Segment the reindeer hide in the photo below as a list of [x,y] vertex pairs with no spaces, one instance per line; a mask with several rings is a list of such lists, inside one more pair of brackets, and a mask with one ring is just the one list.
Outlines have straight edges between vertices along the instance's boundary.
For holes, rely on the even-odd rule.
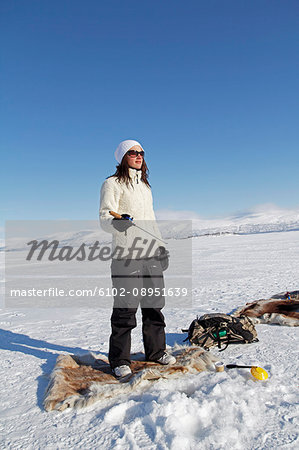
[[247,303],[245,307],[237,308],[239,309],[232,314],[236,317],[243,315],[247,315],[252,319],[254,323],[266,323],[291,326],[299,326],[299,291],[294,291],[289,293],[290,295],[290,300],[285,298],[285,293],[275,295],[269,299],[265,300],[264,299],[255,301],[251,303]]
[[[173,353],[177,359],[176,365],[164,366],[157,363],[143,361],[136,359],[131,362],[132,375],[124,380],[117,380],[112,374],[107,359],[104,355],[97,355],[90,353],[84,356],[68,355],[59,355],[55,366],[50,378],[50,381],[45,394],[44,406],[47,411],[53,410],[57,410],[61,411],[67,408],[82,408],[91,405],[97,401],[117,396],[123,394],[129,394],[144,380],[152,381],[162,378],[166,379],[176,377],[188,373],[198,373],[212,367],[217,358],[211,354],[198,347],[179,347]],[[141,386],[145,388],[150,384],[145,382]],[[140,358],[140,354],[136,356]]]

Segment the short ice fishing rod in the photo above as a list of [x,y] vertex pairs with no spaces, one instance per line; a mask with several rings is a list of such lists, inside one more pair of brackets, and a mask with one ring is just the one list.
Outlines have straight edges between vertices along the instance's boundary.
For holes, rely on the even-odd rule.
[[133,218],[129,217],[129,218],[124,219],[120,214],[113,211],[109,211],[110,215],[112,215],[114,218],[119,219],[126,220],[130,220],[134,226],[147,233],[156,239],[163,243],[163,245],[166,245],[167,243],[159,238],[148,231],[135,224],[133,221]]

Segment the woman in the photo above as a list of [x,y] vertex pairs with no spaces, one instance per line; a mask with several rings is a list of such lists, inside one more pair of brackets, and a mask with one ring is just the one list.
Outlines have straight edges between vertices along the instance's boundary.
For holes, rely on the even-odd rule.
[[[152,195],[148,178],[148,171],[144,156],[144,150],[139,142],[132,140],[125,140],[119,144],[115,152],[116,159],[119,163],[115,174],[105,180],[101,189],[100,220],[102,228],[113,235],[111,272],[114,294],[114,304],[111,319],[112,332],[110,337],[109,352],[109,360],[111,368],[117,378],[122,378],[131,374],[130,364],[131,330],[136,327],[136,311],[140,303],[142,314],[142,331],[146,360],[159,362],[161,364],[174,364],[177,360],[165,351],[165,326],[164,317],[161,311],[164,305],[164,286],[163,271],[168,267],[168,253],[165,248],[155,220]],[[111,211],[118,213],[122,218],[112,218]]]

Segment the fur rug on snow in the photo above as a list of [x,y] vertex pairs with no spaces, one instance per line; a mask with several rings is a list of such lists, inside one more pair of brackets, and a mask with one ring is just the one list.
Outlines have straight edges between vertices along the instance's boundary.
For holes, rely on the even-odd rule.
[[[176,377],[188,373],[197,373],[214,367],[213,363],[218,360],[215,356],[198,347],[176,347],[172,353],[176,356],[177,360],[176,365],[165,366],[152,362],[148,362],[139,360],[142,354],[136,355],[131,364],[132,374],[131,376],[121,381],[116,379],[112,374],[107,359],[104,355],[90,353],[84,356],[68,355],[59,355],[55,366],[50,378],[50,381],[45,394],[44,405],[46,411],[55,410],[62,411],[68,408],[82,408],[91,405],[97,401],[132,392],[143,380],[148,380],[152,381],[162,378],[166,379]],[[144,383],[145,387],[147,387],[147,383]]]
[[247,303],[245,307],[238,308],[233,314],[233,316],[237,317],[241,315],[247,315],[252,319],[254,323],[266,323],[290,326],[299,326],[299,291],[288,292],[290,295],[290,299],[287,299],[285,293],[277,294],[266,300],[263,299],[255,301],[251,303]]

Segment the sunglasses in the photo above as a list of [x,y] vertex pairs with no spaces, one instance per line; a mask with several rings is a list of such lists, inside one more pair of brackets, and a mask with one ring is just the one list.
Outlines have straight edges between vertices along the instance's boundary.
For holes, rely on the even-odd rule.
[[144,155],[144,151],[130,150],[126,153],[131,157],[136,157],[140,155],[143,159]]

